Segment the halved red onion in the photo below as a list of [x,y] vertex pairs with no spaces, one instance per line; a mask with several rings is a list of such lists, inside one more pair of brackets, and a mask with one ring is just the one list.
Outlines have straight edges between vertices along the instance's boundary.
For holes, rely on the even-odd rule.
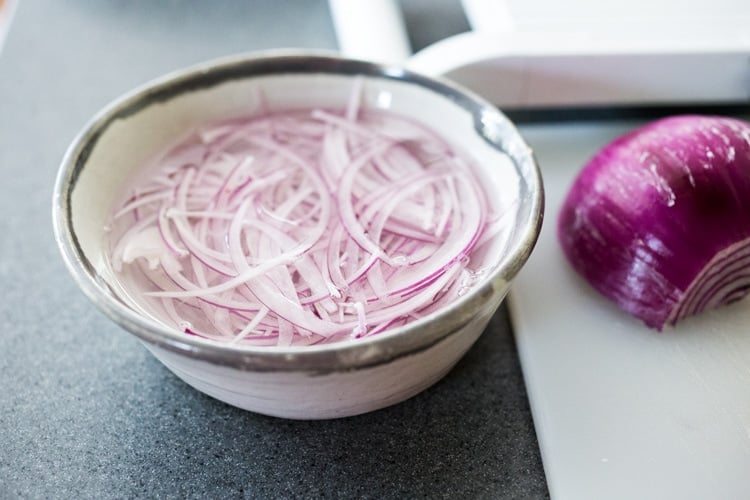
[[570,263],[591,285],[626,311],[658,330],[685,317],[742,298],[750,288],[750,123],[731,118],[693,115],[667,118],[654,122],[614,140],[591,159],[576,178],[564,203],[558,221],[558,238]]

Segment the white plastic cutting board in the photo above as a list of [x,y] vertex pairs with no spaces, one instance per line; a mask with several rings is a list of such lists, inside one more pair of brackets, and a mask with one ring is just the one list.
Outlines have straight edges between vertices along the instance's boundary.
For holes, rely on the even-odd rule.
[[639,321],[619,311],[574,274],[559,249],[555,234],[557,217],[562,200],[576,172],[593,153],[611,139],[640,123],[598,123],[524,126],[521,131],[537,154],[545,182],[547,205],[543,231],[533,255],[513,286],[509,301],[518,346],[550,491],[555,499],[750,499],[750,299],[684,322],[662,333],[647,329]]

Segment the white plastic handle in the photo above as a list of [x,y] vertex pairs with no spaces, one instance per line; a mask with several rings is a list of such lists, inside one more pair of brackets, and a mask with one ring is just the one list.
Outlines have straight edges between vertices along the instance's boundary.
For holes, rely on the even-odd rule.
[[0,8],[0,49],[2,49],[3,44],[8,31],[9,31],[11,21],[16,8],[16,0],[5,0],[5,1]]
[[514,23],[511,11],[506,0],[462,0],[462,5],[468,21],[473,31],[497,34],[506,34],[514,31]]
[[509,107],[670,104],[706,102],[713,103],[734,103],[750,101],[750,41],[745,28],[750,12],[739,10],[732,18],[722,11],[720,17],[732,27],[701,26],[703,36],[696,36],[684,25],[668,26],[673,32],[643,31],[636,37],[613,30],[601,29],[589,32],[558,26],[556,30],[546,30],[543,37],[537,32],[516,28],[507,0],[460,0],[473,30],[438,41],[412,56],[398,0],[329,0],[342,52],[347,56],[401,64],[421,73],[450,78],[478,93],[496,104]]
[[330,9],[340,49],[343,55],[354,58],[390,63],[403,63],[412,53],[398,0],[329,0]]

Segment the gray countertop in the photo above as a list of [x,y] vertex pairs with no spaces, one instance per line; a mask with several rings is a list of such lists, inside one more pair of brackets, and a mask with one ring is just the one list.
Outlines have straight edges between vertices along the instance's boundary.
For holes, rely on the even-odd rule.
[[[77,132],[97,110],[126,90],[173,69],[227,54],[272,47],[337,48],[326,2],[320,1],[87,0],[26,0],[21,3],[0,58],[0,204],[2,208],[0,248],[0,322],[0,498],[247,497],[491,498],[546,497],[547,490],[518,358],[505,309],[501,309],[478,343],[446,378],[427,391],[399,405],[366,415],[331,421],[286,421],[241,411],[196,392],[171,374],[134,338],[105,318],[78,290],[65,269],[53,239],[51,223],[51,192],[59,160]],[[446,21],[428,2],[406,2],[415,43],[421,43]]]

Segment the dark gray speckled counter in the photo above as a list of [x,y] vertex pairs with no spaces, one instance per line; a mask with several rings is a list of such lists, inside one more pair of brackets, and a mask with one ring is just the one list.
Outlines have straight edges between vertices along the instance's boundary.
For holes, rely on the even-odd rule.
[[[332,421],[310,422],[285,421],[244,412],[204,396],[177,380],[131,336],[102,316],[75,287],[60,258],[52,235],[50,198],[58,163],[73,136],[98,109],[125,91],[165,72],[218,56],[261,48],[284,47],[336,48],[326,2],[288,1],[22,0],[0,59],[0,230],[0,322],[0,498],[246,497],[405,498],[546,497],[547,491],[518,359],[505,312],[498,313],[477,345],[444,380],[426,392],[402,404],[364,416]],[[405,3],[416,44],[452,23],[442,13],[455,10],[451,2],[411,1]]]

